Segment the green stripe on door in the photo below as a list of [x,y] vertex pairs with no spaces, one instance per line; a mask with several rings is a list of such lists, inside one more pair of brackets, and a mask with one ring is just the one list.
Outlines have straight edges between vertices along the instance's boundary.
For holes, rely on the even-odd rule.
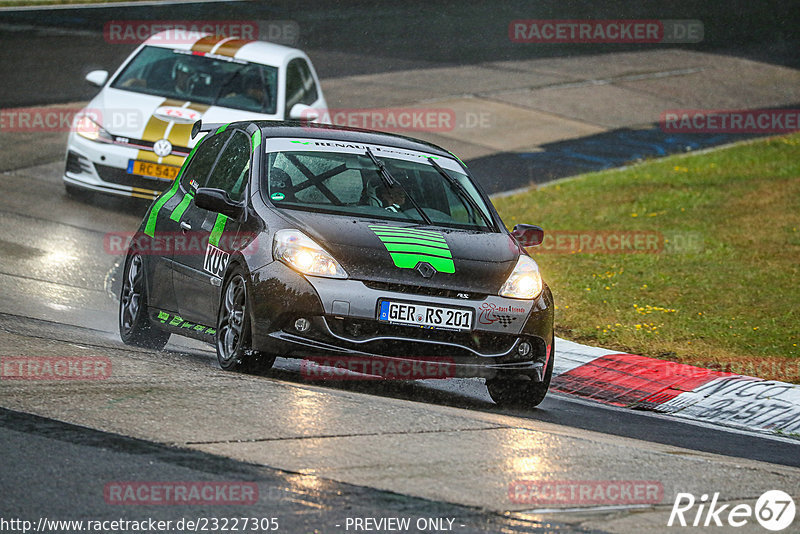
[[150,237],[154,237],[155,230],[158,214],[164,204],[176,194],[179,187],[179,181],[197,149],[208,136],[206,136],[196,143],[185,160],[178,174],[174,180],[172,187],[159,198],[152,207],[149,213],[144,233]]
[[159,198],[151,208],[147,221],[144,233],[153,238],[154,236],[158,213],[165,203],[176,194],[179,187],[178,177],[176,178],[172,187]]
[[178,222],[189,205],[194,195],[190,192],[185,194],[183,198],[176,208],[173,211],[170,217],[171,220]]
[[222,214],[218,214],[216,220],[209,237],[209,244],[214,246],[218,246],[220,238],[224,230],[228,217]]

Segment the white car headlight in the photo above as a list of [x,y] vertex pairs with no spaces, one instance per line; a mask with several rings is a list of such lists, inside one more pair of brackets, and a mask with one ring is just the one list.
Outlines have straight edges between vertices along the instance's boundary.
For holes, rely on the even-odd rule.
[[348,277],[347,273],[334,258],[314,241],[298,230],[281,230],[275,233],[273,244],[273,254],[275,258],[280,260],[301,273],[309,275],[344,279]]
[[88,114],[83,114],[76,117],[73,128],[77,134],[87,139],[94,141],[112,141],[113,139],[111,135],[97,122],[91,118]]
[[521,299],[533,299],[539,296],[543,289],[543,281],[538,269],[538,266],[534,260],[528,256],[521,254],[514,269],[499,291],[499,296]]

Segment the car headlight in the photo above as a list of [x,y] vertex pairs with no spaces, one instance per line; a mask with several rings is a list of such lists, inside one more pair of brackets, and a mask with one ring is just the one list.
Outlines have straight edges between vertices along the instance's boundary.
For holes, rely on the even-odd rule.
[[539,296],[543,289],[543,281],[535,261],[527,255],[521,255],[514,269],[499,291],[499,296],[521,299],[533,299]]
[[273,244],[273,256],[303,274],[343,279],[348,277],[347,273],[334,258],[314,241],[298,230],[281,230],[275,233]]
[[113,139],[111,135],[97,122],[88,114],[84,114],[76,117],[74,125],[74,131],[79,135],[87,139],[94,141],[112,141]]

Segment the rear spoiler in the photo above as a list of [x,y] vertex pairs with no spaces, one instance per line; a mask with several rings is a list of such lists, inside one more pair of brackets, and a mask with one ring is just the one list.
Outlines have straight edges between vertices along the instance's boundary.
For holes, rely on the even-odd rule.
[[191,138],[194,139],[199,133],[203,132],[207,132],[218,129],[223,126],[225,126],[225,123],[209,123],[203,124],[202,120],[198,120],[193,124],[191,132]]

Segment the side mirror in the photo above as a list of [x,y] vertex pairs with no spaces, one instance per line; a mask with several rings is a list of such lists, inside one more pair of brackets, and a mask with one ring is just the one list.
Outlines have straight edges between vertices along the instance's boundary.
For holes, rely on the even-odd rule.
[[320,117],[320,113],[318,109],[309,106],[301,103],[297,103],[291,108],[289,116],[290,119],[301,120],[309,122],[315,121]]
[[544,237],[544,230],[540,227],[535,225],[519,224],[513,227],[512,234],[523,247],[539,246],[543,241]]
[[239,218],[243,212],[243,206],[231,200],[226,191],[220,189],[210,188],[198,188],[195,194],[195,205],[200,208],[225,215],[234,218]]
[[108,79],[109,74],[108,71],[102,70],[96,70],[88,73],[85,77],[85,81],[92,85],[97,87],[101,87],[105,84]]

